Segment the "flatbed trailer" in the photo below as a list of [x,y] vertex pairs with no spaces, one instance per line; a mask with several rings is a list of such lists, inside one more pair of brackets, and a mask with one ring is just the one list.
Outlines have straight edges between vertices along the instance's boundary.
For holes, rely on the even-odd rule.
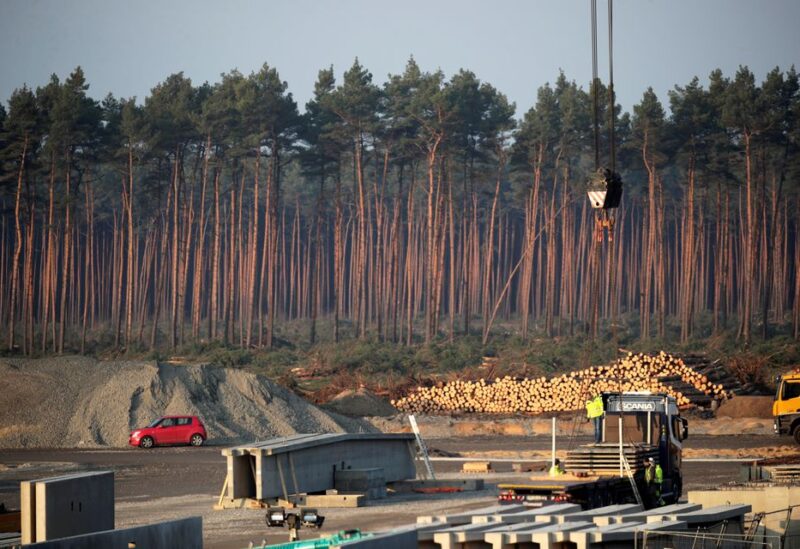
[[668,504],[678,502],[682,492],[682,441],[688,437],[688,426],[686,420],[682,418],[675,399],[667,395],[643,392],[603,393],[602,442],[584,445],[567,451],[565,462],[566,474],[553,477],[541,475],[519,483],[498,485],[500,503],[540,503],[552,501],[576,503],[587,509],[616,504],[638,503],[633,487],[634,483],[645,507],[657,504],[648,497],[644,479],[646,461],[653,458],[662,470],[661,499]]
[[585,509],[590,509],[607,505],[636,502],[630,481],[627,477],[612,476],[576,477],[564,475],[568,478],[556,477],[551,477],[539,479],[535,478],[522,483],[511,483],[498,485],[500,503],[518,503],[541,504],[548,502],[574,503],[581,505]]

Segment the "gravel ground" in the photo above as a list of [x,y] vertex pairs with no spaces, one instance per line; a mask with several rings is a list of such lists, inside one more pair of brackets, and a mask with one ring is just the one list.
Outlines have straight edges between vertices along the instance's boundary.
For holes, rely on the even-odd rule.
[[[156,521],[192,516],[203,516],[205,547],[230,549],[247,547],[249,541],[277,543],[287,540],[286,531],[265,528],[264,511],[247,509],[215,511],[211,508],[219,495],[226,472],[226,463],[221,453],[222,447],[207,446],[200,448],[157,448],[149,451],[138,449],[38,449],[0,450],[0,502],[11,508],[19,506],[19,481],[47,477],[78,470],[111,470],[115,472],[116,527],[134,526]],[[359,509],[326,509],[321,513],[327,518],[322,532],[303,530],[304,539],[348,528],[378,531],[414,522],[418,515],[464,510],[491,505],[496,501],[496,483],[526,480],[530,474],[514,473],[509,462],[495,462],[494,473],[480,476],[488,483],[484,491],[434,495],[394,495]],[[491,454],[502,452],[522,454],[529,451],[545,451],[551,443],[547,437],[480,436],[428,439],[429,447],[454,453]],[[688,462],[684,464],[686,489],[712,488],[738,479],[741,462],[700,463]],[[773,437],[748,435],[736,437],[702,436],[691,438],[693,448],[702,449],[710,456],[721,455],[734,448],[759,448],[778,441]],[[462,464],[457,461],[437,462],[433,464],[439,478],[476,478],[459,473]],[[589,441],[578,438],[576,444]]]

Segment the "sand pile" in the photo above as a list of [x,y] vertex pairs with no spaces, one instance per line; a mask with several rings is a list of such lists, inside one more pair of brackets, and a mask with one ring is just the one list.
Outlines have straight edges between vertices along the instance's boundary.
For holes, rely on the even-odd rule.
[[59,357],[37,360],[11,359],[0,360],[0,376],[3,388],[0,392],[0,448],[25,447],[126,446],[130,429],[141,427],[163,414],[194,414],[202,418],[209,433],[209,442],[231,444],[299,433],[357,432],[376,430],[368,424],[321,410],[287,390],[258,375],[211,365],[175,366],[146,362],[101,362],[85,357]]
[[357,390],[346,390],[338,394],[330,401],[322,407],[347,416],[356,417],[377,416],[386,417],[395,415],[399,413],[390,403],[364,388],[360,388]]
[[721,405],[717,411],[717,417],[743,418],[772,418],[772,408],[774,400],[772,396],[757,396],[737,395],[730,399],[722,401]]

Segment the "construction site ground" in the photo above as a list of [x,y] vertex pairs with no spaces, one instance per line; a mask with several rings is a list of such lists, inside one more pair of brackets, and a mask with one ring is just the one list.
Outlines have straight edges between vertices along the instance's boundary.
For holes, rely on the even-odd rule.
[[[111,449],[0,449],[0,502],[8,508],[19,508],[19,481],[84,470],[113,470],[115,474],[116,524],[118,528],[197,515],[203,516],[205,546],[211,548],[246,548],[249,542],[279,543],[288,539],[286,530],[266,529],[263,510],[245,509],[214,511],[212,507],[219,495],[226,473],[225,460],[220,452],[223,447],[210,445],[201,448]],[[359,509],[326,509],[320,512],[326,517],[323,530],[301,530],[301,539],[356,527],[364,531],[378,531],[414,522],[419,515],[438,514],[478,508],[496,503],[496,483],[525,481],[532,473],[516,473],[511,469],[514,461],[543,464],[550,450],[551,442],[549,436],[519,436],[484,435],[463,437],[427,438],[433,457],[457,454],[466,457],[496,459],[492,464],[494,472],[481,476],[487,483],[483,491],[442,494],[390,494],[388,498],[371,502]],[[790,439],[761,434],[732,436],[697,435],[686,441],[685,489],[714,487],[738,480],[741,461],[730,461],[734,457],[769,457],[763,454],[790,456],[799,452]],[[434,468],[439,478],[476,478],[460,472],[463,463],[449,459],[445,461],[434,461]],[[559,452],[570,446],[592,442],[588,437],[581,436],[570,440],[560,439]]]

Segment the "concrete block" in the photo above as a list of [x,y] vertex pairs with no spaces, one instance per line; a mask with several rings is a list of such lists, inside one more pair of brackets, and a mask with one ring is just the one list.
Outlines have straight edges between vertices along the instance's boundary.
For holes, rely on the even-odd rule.
[[340,471],[336,471],[334,475],[334,482],[335,490],[341,493],[363,493],[367,499],[381,499],[386,497],[386,484],[384,472],[382,468],[373,468],[371,469],[352,469]]
[[322,495],[306,494],[302,494],[297,496],[292,497],[292,502],[300,506],[318,508],[354,508],[363,506],[367,497],[362,494],[328,494]]
[[112,529],[114,528],[114,474],[108,470],[98,472],[80,473],[22,482],[20,489],[22,543],[30,543],[81,534]]
[[202,517],[191,517],[183,519],[130,528],[91,533],[42,542],[26,546],[37,549],[128,549],[132,542],[138,549],[173,549],[179,547],[183,549],[203,549]]

